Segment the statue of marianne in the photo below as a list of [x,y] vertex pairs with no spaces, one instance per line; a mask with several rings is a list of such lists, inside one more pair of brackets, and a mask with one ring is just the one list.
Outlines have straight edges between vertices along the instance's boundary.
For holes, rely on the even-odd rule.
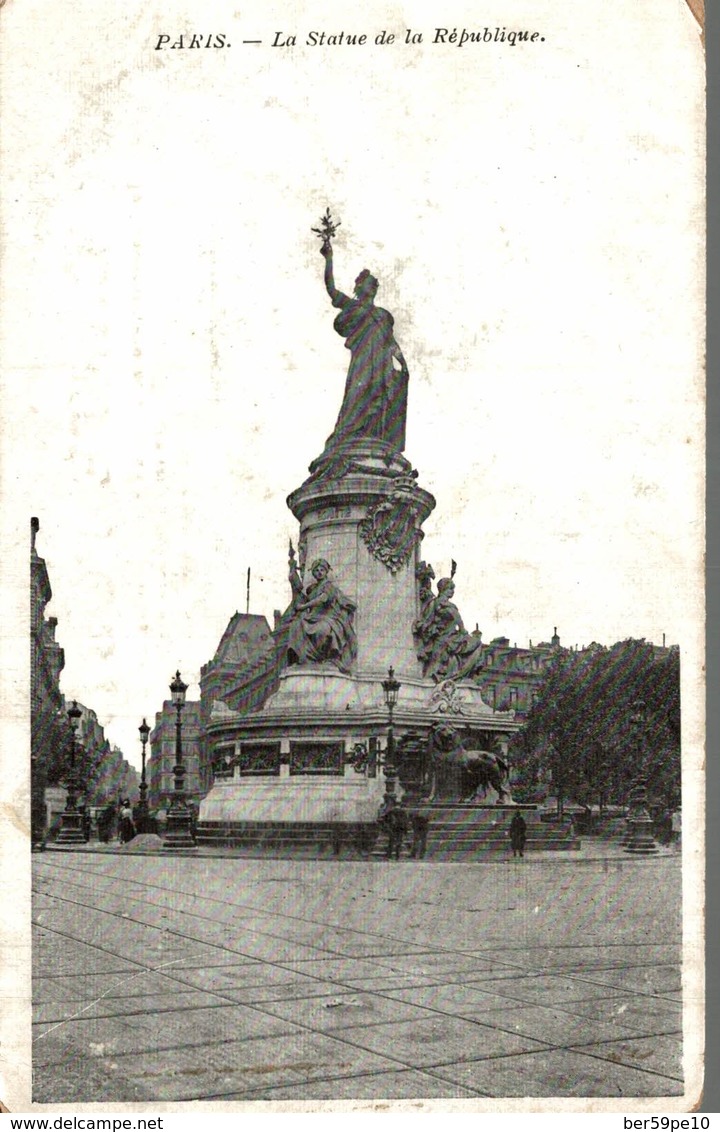
[[408,381],[409,374],[405,360],[393,332],[394,321],[391,313],[373,304],[379,284],[368,270],[363,270],[355,281],[354,297],[350,297],[338,290],[334,282],[332,245],[330,239],[334,229],[328,218],[324,232],[318,231],[323,237],[321,253],[325,258],[325,285],[332,302],[340,311],[334,322],[335,331],[346,339],[346,347],[351,353],[343,400],[335,428],[325,448],[358,438],[369,438],[385,441],[396,452],[402,452],[405,445]]

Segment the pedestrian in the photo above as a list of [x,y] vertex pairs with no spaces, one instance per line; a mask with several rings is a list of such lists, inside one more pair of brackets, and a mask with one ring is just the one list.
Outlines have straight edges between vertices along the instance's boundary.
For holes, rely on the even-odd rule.
[[119,835],[122,843],[127,843],[135,837],[136,831],[129,799],[125,799],[121,801],[119,816]]
[[527,831],[526,823],[520,811],[516,811],[510,824],[509,834],[514,857],[518,856],[523,857]]
[[410,820],[412,832],[412,838],[410,854],[411,858],[416,859],[420,859],[424,858],[426,851],[429,822],[429,818],[418,809],[413,809],[410,813]]
[[394,799],[391,808],[387,811],[385,819],[388,836],[387,858],[391,859],[394,854],[395,860],[399,859],[404,839],[408,830],[408,814],[400,800]]

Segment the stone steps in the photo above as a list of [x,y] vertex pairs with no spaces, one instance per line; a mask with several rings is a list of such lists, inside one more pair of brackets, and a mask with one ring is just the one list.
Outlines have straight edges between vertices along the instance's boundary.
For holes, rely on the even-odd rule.
[[376,839],[378,831],[375,823],[333,823],[311,822],[306,823],[258,822],[239,822],[227,823],[203,821],[198,823],[196,834],[198,844],[206,846],[225,846],[248,847],[271,850],[309,849],[314,848],[320,851],[335,850],[338,844],[342,850],[354,849],[359,855],[370,851]]
[[[208,847],[229,846],[254,849],[282,855],[307,852],[379,859],[386,857],[387,836],[375,823],[289,822],[248,821],[238,822],[219,822],[201,821],[197,828],[198,844]],[[421,810],[429,819],[426,860],[467,860],[483,855],[511,853],[508,832],[510,815],[517,807],[489,807],[430,804]],[[572,836],[570,823],[542,822],[533,809],[523,810],[527,826],[526,851],[563,851],[580,849],[580,841]],[[412,838],[409,832],[403,844],[402,857],[409,857]]]
[[[483,805],[451,803],[428,803],[420,807],[420,813],[429,819],[425,860],[467,860],[483,856],[511,853],[509,826],[513,814],[520,810],[526,822],[527,832],[525,846],[526,852],[578,850],[582,843],[572,835],[571,822],[544,822],[533,806]],[[382,833],[372,854],[378,858],[386,856],[387,838]],[[412,837],[410,831],[403,846],[402,856],[409,856]]]

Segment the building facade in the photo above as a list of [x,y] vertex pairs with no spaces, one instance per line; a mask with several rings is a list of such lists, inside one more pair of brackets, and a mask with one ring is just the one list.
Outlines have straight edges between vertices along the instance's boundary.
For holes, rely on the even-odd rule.
[[562,648],[556,627],[550,642],[542,642],[534,646],[531,641],[527,648],[519,648],[515,645],[511,646],[508,638],[498,637],[483,646],[484,669],[478,678],[486,701],[494,710],[505,711],[512,710],[520,721],[528,715],[537,696],[539,686],[548,668]]
[[[78,702],[77,706],[82,713],[77,725],[77,744],[84,771],[79,782],[81,795],[89,806],[100,806],[110,804],[117,805],[120,799],[127,797],[133,802],[139,797],[139,776],[137,770],[128,763],[119,748],[110,744],[94,710]],[[65,711],[71,705],[65,700]]]
[[[148,801],[151,808],[166,808],[174,791],[174,776],[173,769],[176,763],[176,728],[177,712],[171,700],[163,702],[162,710],[155,714],[155,725],[149,736],[150,754],[147,764]],[[186,701],[181,714],[182,727],[181,734],[183,762],[185,769],[184,790],[188,801],[198,802],[204,797],[211,785],[211,777],[209,768],[202,758],[202,735],[201,704],[196,701]]]
[[33,844],[42,842],[46,825],[45,790],[59,756],[62,745],[68,739],[66,721],[62,716],[64,703],[60,687],[60,676],[65,664],[64,652],[56,639],[57,618],[53,617],[46,618],[45,610],[53,595],[45,560],[37,554],[36,537],[39,530],[39,520],[33,516],[31,522],[30,589],[31,678],[31,823]]

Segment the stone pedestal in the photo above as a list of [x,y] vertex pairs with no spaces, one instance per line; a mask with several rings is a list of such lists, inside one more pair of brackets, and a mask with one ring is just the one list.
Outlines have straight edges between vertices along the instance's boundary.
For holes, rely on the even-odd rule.
[[[83,825],[83,815],[77,804],[78,790],[73,766],[68,782],[67,795],[65,808],[62,814],[62,824],[56,840],[56,845],[63,847],[70,847],[85,844],[85,835]],[[73,742],[75,741],[73,733]]]
[[385,790],[385,780],[369,763],[356,771],[356,749],[385,748],[389,718],[382,685],[391,666],[401,686],[393,720],[396,741],[411,729],[426,735],[433,723],[445,720],[507,735],[516,729],[513,712],[494,712],[483,700],[479,688],[470,682],[437,684],[423,676],[413,629],[420,612],[418,577],[423,523],[436,504],[433,496],[421,487],[409,462],[381,441],[365,440],[334,448],[310,466],[310,477],[288,497],[288,506],[299,523],[299,568],[305,588],[312,580],[312,564],[319,558],[329,562],[331,580],[354,605],[355,658],[347,673],[332,664],[293,663],[282,669],[277,688],[258,712],[240,714],[220,707],[210,718],[207,732],[216,765],[234,765],[234,778],[217,782],[200,806],[198,841],[207,843],[221,837],[238,841],[259,823],[325,835],[331,826],[343,825],[354,829],[374,825]]
[[648,813],[631,815],[627,820],[627,831],[623,846],[625,852],[635,855],[655,855],[660,851],[654,839],[653,828],[653,822]]
[[167,851],[189,853],[198,852],[191,833],[190,824],[190,813],[172,806],[168,809],[165,836],[163,842],[163,850]]
[[300,568],[307,583],[311,564],[318,558],[324,558],[331,564],[333,581],[356,603],[357,674],[385,678],[389,667],[393,665],[398,679],[422,676],[411,629],[419,613],[416,574],[423,523],[436,505],[433,496],[417,484],[417,475],[407,460],[379,441],[364,441],[338,448],[332,459],[313,463],[310,478],[288,497],[288,506],[300,524]]
[[76,846],[85,844],[82,815],[80,811],[66,809],[62,815],[62,825],[55,842],[57,846],[65,847]]
[[634,785],[631,791],[629,810],[627,818],[627,832],[624,844],[624,851],[636,855],[655,855],[659,851],[654,839],[653,830],[653,822],[647,809],[647,779],[641,778]]

